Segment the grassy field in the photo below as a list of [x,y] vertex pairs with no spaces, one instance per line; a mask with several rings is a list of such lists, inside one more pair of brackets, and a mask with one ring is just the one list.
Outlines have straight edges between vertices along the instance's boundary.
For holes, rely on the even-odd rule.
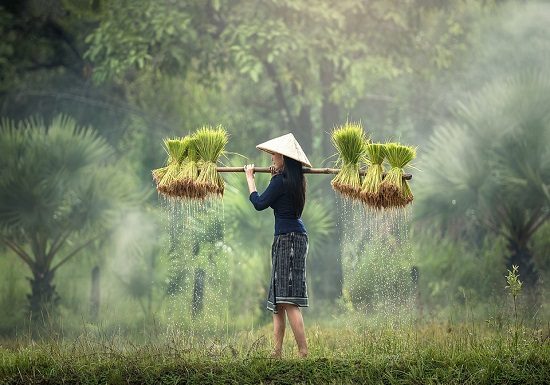
[[319,383],[427,384],[434,383],[459,384],[542,384],[550,381],[550,341],[547,330],[520,329],[515,339],[515,330],[497,331],[489,328],[463,324],[451,326],[434,324],[415,328],[394,330],[389,328],[333,328],[313,326],[307,330],[310,353],[308,359],[297,359],[291,333],[285,337],[284,359],[270,359],[271,334],[268,327],[254,331],[235,333],[218,337],[203,338],[188,332],[169,332],[146,337],[147,343],[137,343],[119,336],[100,336],[87,333],[69,341],[60,338],[37,341],[27,338],[0,341],[0,382],[4,384],[53,384],[70,383],[93,384],[145,384],[266,383],[274,384]]

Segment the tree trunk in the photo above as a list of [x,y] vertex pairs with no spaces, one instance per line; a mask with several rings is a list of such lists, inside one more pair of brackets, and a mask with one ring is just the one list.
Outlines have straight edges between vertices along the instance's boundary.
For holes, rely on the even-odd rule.
[[97,321],[99,315],[100,299],[100,270],[99,266],[95,266],[92,270],[91,282],[90,305],[90,316],[92,321]]
[[314,129],[311,117],[311,106],[307,105],[303,105],[300,109],[299,115],[297,121],[298,127],[293,127],[297,135],[297,139],[301,146],[305,154],[311,156],[313,148],[313,133]]
[[55,291],[55,287],[52,283],[54,276],[54,272],[46,268],[37,268],[33,270],[33,278],[28,278],[31,284],[31,294],[26,295],[29,301],[29,308],[32,320],[45,320],[45,318],[52,314],[59,301],[60,297]]
[[203,306],[204,285],[205,273],[204,269],[198,267],[195,271],[194,286],[193,290],[192,309],[192,317],[195,318],[202,312]]
[[524,288],[530,291],[537,288],[539,281],[539,275],[534,264],[532,252],[529,249],[526,242],[511,240],[513,241],[509,241],[508,247],[511,252],[509,259],[510,269],[513,264],[519,266],[519,272]]

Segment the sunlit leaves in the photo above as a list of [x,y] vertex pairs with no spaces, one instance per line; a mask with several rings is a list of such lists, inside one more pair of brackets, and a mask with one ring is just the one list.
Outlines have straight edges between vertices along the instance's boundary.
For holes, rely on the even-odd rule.
[[147,68],[160,69],[169,72],[186,67],[191,59],[194,45],[197,35],[195,28],[191,26],[192,16],[185,7],[172,4],[162,1],[122,1],[111,3],[100,26],[89,35],[85,40],[89,47],[85,57],[96,63],[94,70],[94,78],[100,82],[110,78],[124,75],[127,71]]

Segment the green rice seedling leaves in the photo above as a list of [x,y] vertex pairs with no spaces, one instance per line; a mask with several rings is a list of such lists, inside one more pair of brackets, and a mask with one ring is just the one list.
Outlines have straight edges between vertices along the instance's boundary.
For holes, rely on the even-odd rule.
[[160,193],[169,196],[175,196],[174,182],[175,182],[179,166],[179,160],[185,155],[185,149],[182,142],[182,138],[166,138],[164,141],[164,146],[168,156],[165,168],[153,170],[153,178],[158,177],[157,189]]
[[179,191],[180,187],[177,178],[180,171],[181,164],[187,156],[187,153],[190,142],[190,138],[186,137],[181,138],[164,139],[164,146],[168,156],[167,157],[166,166],[152,171],[153,178],[157,184],[157,189],[160,193],[171,197],[175,197],[179,196]]
[[370,206],[378,209],[382,208],[383,199],[379,192],[380,182],[381,184],[384,170],[382,164],[386,156],[386,148],[384,144],[380,143],[370,143],[366,145],[366,156],[369,165],[361,188],[360,196],[364,203]]
[[360,163],[364,158],[368,141],[361,124],[346,122],[344,125],[334,130],[331,136],[332,142],[338,152],[339,157],[337,161],[341,168],[339,172],[331,182],[332,188],[345,196],[355,199],[360,196],[361,186],[361,182],[359,173]]
[[406,146],[398,143],[387,143],[385,146],[386,158],[390,164],[391,168],[381,183],[379,192],[382,200],[381,207],[403,207],[412,202],[413,195],[409,185],[403,178],[404,170],[402,169],[416,157],[416,149],[410,146]]
[[199,158],[197,152],[195,136],[187,137],[188,138],[186,155],[179,167],[179,172],[176,178],[177,190],[177,195],[182,198],[199,199],[204,199],[207,194],[207,190],[198,183],[199,169],[198,162],[199,164]]
[[224,190],[224,181],[217,171],[217,162],[220,156],[224,153],[225,147],[228,141],[228,135],[225,129],[219,124],[215,129],[210,126],[204,126],[197,131],[193,136],[193,138],[198,158],[199,174],[197,178],[196,183],[199,189],[204,189],[207,194],[215,194],[222,197]]

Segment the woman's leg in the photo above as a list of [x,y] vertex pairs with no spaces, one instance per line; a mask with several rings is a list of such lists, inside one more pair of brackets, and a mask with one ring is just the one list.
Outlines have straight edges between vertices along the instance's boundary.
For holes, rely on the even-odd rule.
[[[292,329],[298,348],[300,357],[306,357],[308,353],[307,343],[305,334],[304,325],[302,314],[298,306],[289,304],[285,304],[284,307]],[[284,306],[278,305],[282,308]]]
[[279,304],[275,306],[277,306],[278,314],[273,314],[274,334],[274,338],[275,344],[274,351],[271,355],[275,357],[280,357],[282,352],[282,346],[284,337],[286,322],[285,315],[285,311],[286,311],[285,307]]

